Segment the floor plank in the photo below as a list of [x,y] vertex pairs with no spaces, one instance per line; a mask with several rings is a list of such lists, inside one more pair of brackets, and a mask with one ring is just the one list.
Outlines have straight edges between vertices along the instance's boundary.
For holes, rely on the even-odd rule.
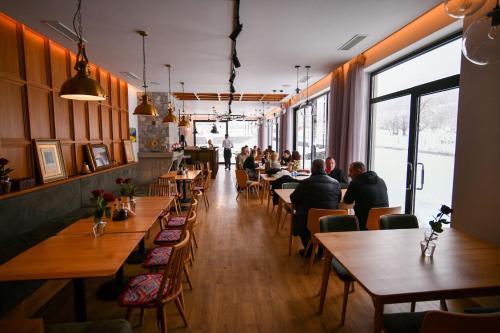
[[[247,204],[244,196],[236,201],[235,179],[234,171],[225,171],[221,168],[209,192],[210,207],[207,213],[202,203],[199,209],[201,224],[196,231],[200,247],[196,254],[196,259],[191,272],[194,290],[185,290],[186,306],[189,327],[185,328],[174,304],[167,306],[168,326],[170,332],[342,332],[370,332],[373,310],[370,297],[356,284],[355,292],[350,294],[345,327],[339,327],[343,286],[335,276],[331,276],[324,312],[321,316],[317,314],[318,294],[321,278],[321,263],[316,263],[309,275],[305,273],[306,260],[298,255],[296,247],[292,256],[288,256],[288,230],[277,235],[265,212],[266,200],[263,205],[253,195]],[[92,279],[87,281],[88,320],[124,318],[126,309],[118,307],[117,302],[102,302],[95,299],[95,290],[105,279]],[[43,317],[46,323],[73,321],[71,283],[34,316]],[[148,310],[142,327],[134,327],[135,332],[159,332],[156,323],[154,310]],[[409,303],[386,306],[386,312],[409,311]],[[417,304],[417,310],[438,309],[438,302],[425,302]],[[128,276],[142,271],[139,265],[126,265],[125,271]],[[138,310],[133,317],[133,322],[137,325],[139,317]],[[152,230],[151,238],[156,234],[156,230]]]

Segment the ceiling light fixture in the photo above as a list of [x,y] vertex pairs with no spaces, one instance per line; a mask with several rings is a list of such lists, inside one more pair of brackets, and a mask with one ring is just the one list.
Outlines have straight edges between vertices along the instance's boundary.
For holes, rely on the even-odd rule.
[[495,64],[500,63],[500,9],[499,0],[497,0],[495,7],[484,16],[470,25],[465,32],[463,39],[462,52],[466,58],[474,64],[481,65]]
[[243,24],[239,23],[239,17],[236,26],[233,31],[230,35],[229,38],[235,42],[238,36],[241,32],[243,27]]
[[171,101],[171,65],[166,63],[165,67],[167,67],[168,71],[168,85],[169,89],[167,97],[167,114],[164,118],[162,122],[165,123],[174,123],[177,121],[177,117],[175,116],[173,107]]
[[233,54],[232,58],[234,67],[237,68],[241,67],[241,64],[237,56],[236,48],[234,48]]
[[[76,57],[74,70],[78,71],[75,76],[67,80],[62,84],[59,95],[63,98],[73,100],[96,101],[102,101],[106,99],[105,95],[102,88],[98,82],[90,77],[90,68],[88,63],[88,59],[86,55],[85,46],[83,38],[81,11],[81,0],[78,0],[77,10],[76,11],[73,18],[73,26],[78,38],[78,51]],[[78,22],[78,28],[77,30],[76,22]]]
[[218,131],[218,129],[215,123],[214,123],[212,127],[211,132],[212,134],[216,134],[220,133]]
[[148,101],[146,77],[146,64],[145,41],[145,37],[148,36],[147,32],[140,30],[136,31],[142,38],[143,62],[143,86],[144,90],[143,94],[141,98],[141,102],[135,109],[133,113],[135,115],[150,116],[157,117],[158,113],[156,108],[153,104]]
[[299,84],[299,70],[301,66],[299,65],[295,65],[296,71],[296,87],[295,91],[297,95],[298,94],[300,93]]
[[[190,125],[190,121],[186,114],[185,113],[184,105],[185,103],[183,98],[182,103],[182,116],[180,116],[180,119],[178,124],[179,128],[184,127],[189,127]],[[184,95],[184,82],[180,82],[180,83],[182,87],[182,92]]]
[[452,17],[460,19],[473,14],[479,10],[486,2],[486,0],[445,0],[443,4],[448,15]]

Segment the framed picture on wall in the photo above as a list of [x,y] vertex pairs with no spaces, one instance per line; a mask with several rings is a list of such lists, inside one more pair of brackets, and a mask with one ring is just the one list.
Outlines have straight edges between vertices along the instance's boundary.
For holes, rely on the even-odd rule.
[[130,163],[135,162],[135,157],[132,142],[128,140],[124,140],[123,142],[124,146],[125,159],[127,163]]
[[43,183],[47,183],[68,178],[62,153],[61,145],[59,140],[47,139],[44,140],[35,138],[34,143],[36,155],[36,159],[41,179]]
[[105,144],[88,144],[86,149],[92,170],[93,171],[97,171],[109,168],[113,166],[110,156],[108,148]]

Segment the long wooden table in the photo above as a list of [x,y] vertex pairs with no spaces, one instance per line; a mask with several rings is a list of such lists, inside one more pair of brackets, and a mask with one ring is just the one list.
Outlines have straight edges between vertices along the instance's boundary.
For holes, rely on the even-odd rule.
[[324,262],[323,277],[320,293],[319,312],[323,309],[330,273],[331,261],[334,255],[356,280],[371,296],[375,310],[374,315],[373,332],[381,332],[383,312],[385,304],[458,298],[500,295],[500,248],[472,237],[451,227],[439,236],[435,253],[433,258],[421,256],[420,243],[423,239],[423,229],[410,229],[328,233],[322,233],[314,235],[326,250],[326,257]]
[[[265,196],[270,194],[270,183],[273,181],[278,179],[278,177],[265,174],[261,174],[260,177],[263,183],[263,194],[261,197],[261,203],[262,205]],[[294,179],[300,182],[301,181],[306,179],[310,177],[310,173],[309,175],[303,176],[304,175],[292,177]]]

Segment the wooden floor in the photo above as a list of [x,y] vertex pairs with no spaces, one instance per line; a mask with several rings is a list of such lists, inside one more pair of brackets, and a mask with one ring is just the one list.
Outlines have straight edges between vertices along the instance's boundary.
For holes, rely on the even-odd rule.
[[[202,202],[199,209],[201,225],[197,230],[199,246],[192,274],[194,289],[185,291],[189,327],[185,328],[174,304],[169,304],[167,311],[169,332],[370,332],[373,309],[368,294],[357,283],[354,293],[350,294],[345,327],[338,327],[341,309],[342,286],[333,274],[331,278],[324,312],[321,316],[317,314],[318,299],[317,295],[320,283],[322,263],[316,263],[309,276],[305,272],[305,260],[298,255],[298,244],[290,258],[287,252],[287,230],[277,235],[265,211],[266,204],[252,198],[247,204],[244,196],[236,201],[235,180],[234,171],[225,171],[221,167],[208,196],[211,204],[207,213]],[[86,282],[89,320],[124,318],[126,309],[118,307],[117,302],[104,302],[96,300],[95,290],[105,280],[89,278]],[[73,321],[73,305],[71,283],[34,316],[44,318],[46,323]],[[137,327],[138,311],[133,318],[134,332],[159,332],[155,318],[155,310],[148,310],[142,327]],[[409,311],[410,304],[387,305],[385,312]],[[417,303],[417,310],[438,309],[438,302]],[[125,272],[130,275],[141,271],[140,265],[126,265]],[[153,229],[151,236],[157,234]]]

